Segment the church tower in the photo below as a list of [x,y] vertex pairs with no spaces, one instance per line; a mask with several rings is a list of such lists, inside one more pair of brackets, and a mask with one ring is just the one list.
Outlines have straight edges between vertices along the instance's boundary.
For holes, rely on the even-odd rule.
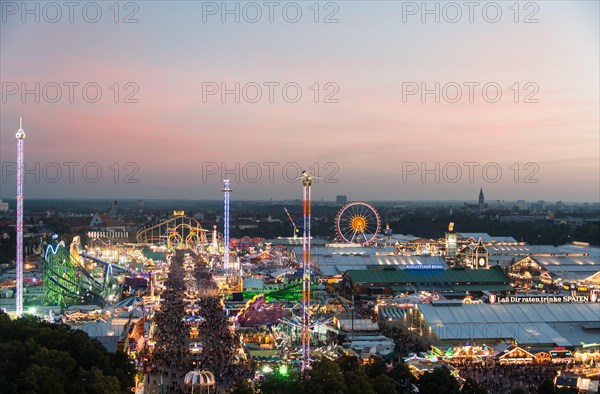
[[483,211],[484,209],[484,202],[485,204],[484,196],[482,188],[480,188],[479,199],[479,207],[480,211]]

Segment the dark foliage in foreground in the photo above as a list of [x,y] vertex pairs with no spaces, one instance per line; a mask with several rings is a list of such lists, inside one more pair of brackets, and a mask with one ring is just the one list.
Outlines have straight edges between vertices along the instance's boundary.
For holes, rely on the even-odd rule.
[[33,317],[27,316],[12,321],[5,313],[0,311],[0,392],[8,394],[24,393],[79,394],[103,394],[129,392],[134,383],[134,367],[122,352],[110,353],[97,341],[90,339],[88,335],[82,331],[72,329],[67,325],[47,323]]

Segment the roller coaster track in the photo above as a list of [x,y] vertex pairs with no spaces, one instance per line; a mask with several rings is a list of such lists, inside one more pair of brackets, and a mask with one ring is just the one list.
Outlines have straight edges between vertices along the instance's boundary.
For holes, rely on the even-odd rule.
[[135,273],[135,272],[127,268],[111,263],[102,260],[88,254],[84,253],[80,253],[80,256],[87,259],[91,260],[95,262],[106,266],[111,266],[113,270],[114,269],[124,272]]
[[[48,278],[57,286],[64,292],[69,293],[70,297],[75,297],[78,295],[76,294],[75,294],[68,288],[59,282],[57,278],[54,276],[49,276]],[[96,302],[97,302],[101,301],[103,297],[100,293],[90,291],[91,299],[91,301]],[[58,297],[62,294],[55,289],[51,288],[50,287],[49,291],[55,293]]]
[[[112,264],[83,253],[72,255],[71,252],[75,253],[76,247],[69,252],[62,243],[55,245],[47,245],[43,258],[44,262],[44,290],[46,302],[52,304],[67,305],[82,302],[98,302],[103,300],[114,287],[112,277],[113,268],[118,271],[131,272],[126,268]],[[86,269],[79,256],[101,264],[105,267],[102,280],[98,280]]]
[[141,244],[160,244],[165,245],[169,248],[188,249],[196,249],[196,247],[204,247],[207,243],[207,235],[208,231],[202,228],[199,222],[195,219],[184,216],[177,216],[153,225],[137,233],[136,238],[137,242]]

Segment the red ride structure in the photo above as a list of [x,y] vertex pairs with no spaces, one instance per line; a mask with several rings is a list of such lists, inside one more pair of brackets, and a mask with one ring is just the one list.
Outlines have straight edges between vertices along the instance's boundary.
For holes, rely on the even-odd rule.
[[310,367],[310,339],[311,321],[310,298],[311,272],[311,266],[310,262],[311,254],[310,241],[311,237],[310,232],[311,210],[311,197],[312,177],[305,171],[302,172],[303,194],[303,219],[304,223],[303,230],[302,248],[303,252],[303,278],[302,282],[303,286],[302,301],[302,361],[301,370],[304,377],[306,377],[306,373]]

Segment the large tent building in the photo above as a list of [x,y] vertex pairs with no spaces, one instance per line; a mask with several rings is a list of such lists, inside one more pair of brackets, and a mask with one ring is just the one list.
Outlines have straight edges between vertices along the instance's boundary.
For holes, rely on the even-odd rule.
[[598,343],[600,335],[600,303],[559,303],[537,304],[518,303],[512,304],[466,304],[458,302],[434,302],[430,304],[416,304],[412,311],[404,316],[404,323],[412,331],[418,333],[430,343],[441,346],[462,345],[475,342],[492,345],[506,341],[513,341],[525,347],[547,349],[558,347],[573,349],[588,344]]
[[590,285],[600,285],[600,258],[595,256],[529,256],[514,264],[511,268],[511,272],[515,273],[526,272],[534,278],[539,278],[540,281],[546,283],[558,283],[562,285],[572,284],[577,285],[583,284]]
[[394,269],[348,270],[343,277],[343,283],[346,289],[356,294],[367,295],[418,292],[423,291],[450,294],[455,293],[463,295],[467,292],[476,292],[483,293],[484,291],[505,293],[514,291],[513,287],[509,283],[509,279],[502,271],[495,269],[484,269],[480,270],[468,269],[429,269],[416,267],[399,270]]

